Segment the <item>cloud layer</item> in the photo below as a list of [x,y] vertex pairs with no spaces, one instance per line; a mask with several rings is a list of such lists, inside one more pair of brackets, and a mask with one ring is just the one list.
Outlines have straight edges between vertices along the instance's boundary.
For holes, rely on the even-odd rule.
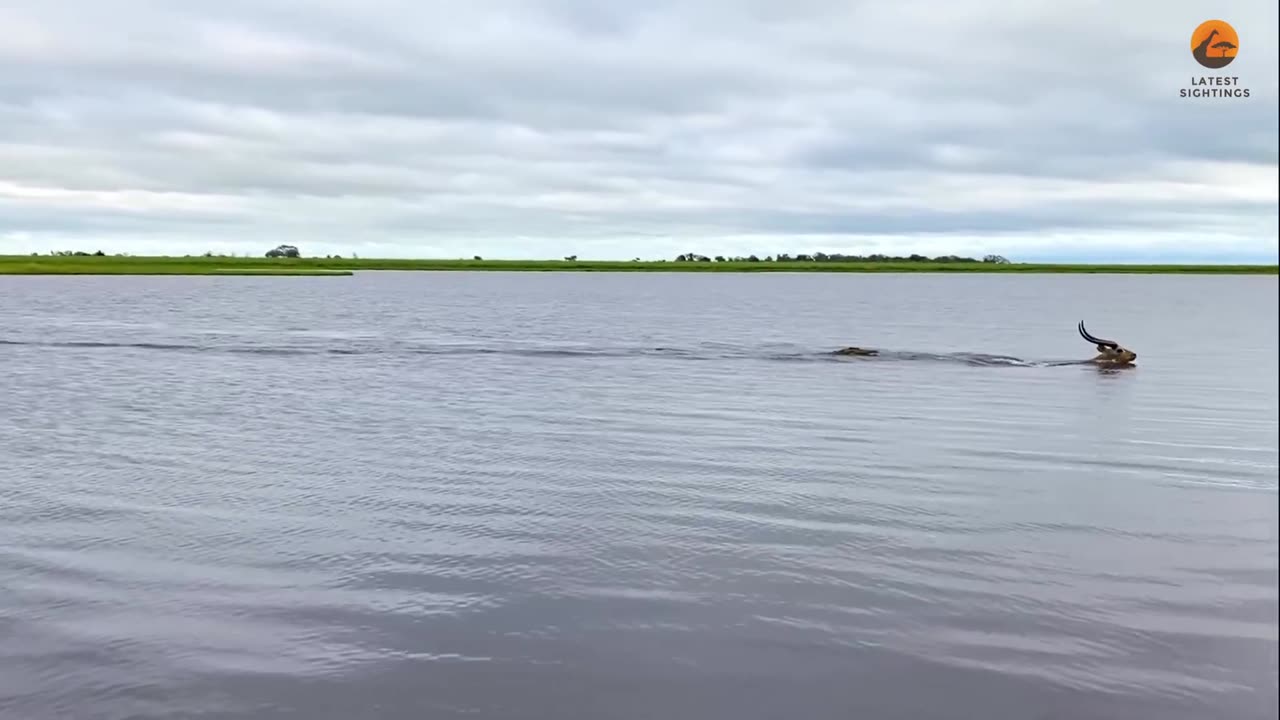
[[[788,252],[1000,253],[1019,259],[1080,259],[1277,261],[1277,6],[1242,2],[1220,10],[1241,34],[1239,57],[1224,70],[1205,71],[1191,59],[1188,40],[1204,9],[1188,1],[1131,3],[965,0],[959,3],[714,0],[602,3],[585,0],[496,0],[472,5],[424,0],[229,0],[219,4],[152,0],[49,1],[0,6],[0,253],[79,249],[143,253],[260,252],[289,241],[311,254],[617,258]],[[1248,99],[1181,98],[1178,91],[1200,75],[1236,75]]]

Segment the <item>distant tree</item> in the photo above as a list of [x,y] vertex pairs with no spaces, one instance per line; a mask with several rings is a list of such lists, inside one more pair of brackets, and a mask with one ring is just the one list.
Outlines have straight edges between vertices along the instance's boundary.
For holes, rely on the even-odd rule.
[[297,247],[290,245],[285,245],[281,244],[266,253],[266,257],[276,258],[277,257],[283,257],[296,258],[300,257],[300,253]]
[[[892,256],[879,253],[864,256],[851,254],[816,252],[811,254],[805,253],[792,254],[780,253],[763,257],[764,262],[895,262],[978,263],[975,258],[950,254],[931,257],[916,253],[906,256]],[[754,255],[749,257],[717,255],[711,257],[693,252],[686,252],[675,257],[674,262],[761,262],[761,258]],[[989,255],[983,258],[983,262],[1000,262],[1005,263],[1010,262],[999,255]]]
[[93,253],[94,257],[95,256],[101,257],[106,255],[105,254],[102,250],[98,250]]
[[483,258],[481,256],[477,255],[475,255],[474,257],[473,255],[473,260],[478,261],[482,261]]
[[574,262],[576,261],[578,256],[576,255],[572,255],[564,257],[564,260],[570,262]]
[[1000,255],[993,254],[989,254],[983,257],[982,262],[986,263],[1003,264],[1007,264],[1010,262],[1006,258]]

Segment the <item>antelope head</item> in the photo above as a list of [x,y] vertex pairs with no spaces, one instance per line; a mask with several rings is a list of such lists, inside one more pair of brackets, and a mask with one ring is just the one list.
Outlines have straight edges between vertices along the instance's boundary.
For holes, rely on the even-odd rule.
[[1129,366],[1136,360],[1136,353],[1128,349],[1122,347],[1115,341],[1100,339],[1091,335],[1085,328],[1083,321],[1078,324],[1078,332],[1085,340],[1096,345],[1099,354],[1089,361],[1095,364],[1109,366]]

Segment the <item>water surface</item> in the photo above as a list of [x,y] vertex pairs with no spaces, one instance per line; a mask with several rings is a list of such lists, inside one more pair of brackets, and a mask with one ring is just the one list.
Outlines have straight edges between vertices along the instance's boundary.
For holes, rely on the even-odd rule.
[[[1274,277],[362,273],[349,277],[0,277],[0,718],[190,718],[1135,718],[1228,720],[1277,717],[1277,283]],[[1078,320],[1139,352],[1138,367],[1115,372],[1048,362],[1089,358],[1094,350],[1074,333]],[[833,358],[825,353],[846,344],[925,354],[918,359]]]

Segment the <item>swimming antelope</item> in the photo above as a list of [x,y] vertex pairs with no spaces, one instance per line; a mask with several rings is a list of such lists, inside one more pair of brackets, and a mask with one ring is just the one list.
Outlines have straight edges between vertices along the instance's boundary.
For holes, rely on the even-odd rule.
[[[1078,331],[1085,340],[1096,345],[1099,354],[1087,361],[1055,362],[1046,363],[1052,366],[1062,365],[1091,364],[1103,367],[1126,367],[1132,365],[1136,359],[1136,353],[1119,345],[1114,341],[1097,338],[1089,333],[1085,328],[1083,321],[1079,321]],[[1010,360],[1018,361],[1014,358],[991,356],[976,356],[972,354],[954,354],[947,356],[942,356],[924,353],[886,353],[877,349],[849,346],[830,352],[834,355],[868,357],[894,357],[902,359],[940,359],[951,358],[972,361],[993,360],[1003,364]],[[1033,363],[1031,365],[1041,365],[1045,363]]]
[[1087,341],[1096,345],[1099,354],[1093,358],[1089,362],[1099,365],[1108,366],[1126,366],[1132,364],[1136,358],[1136,353],[1128,349],[1122,347],[1114,341],[1101,339],[1091,335],[1085,328],[1084,322],[1080,321],[1078,328],[1079,334]]

